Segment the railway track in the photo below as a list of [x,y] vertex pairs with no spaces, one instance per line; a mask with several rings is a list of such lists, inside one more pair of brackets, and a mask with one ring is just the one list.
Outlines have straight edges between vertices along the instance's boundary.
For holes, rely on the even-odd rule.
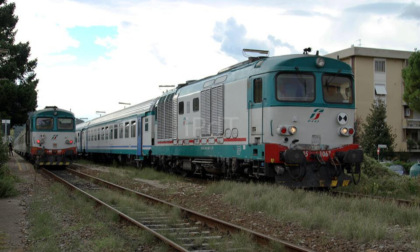
[[[305,248],[255,232],[251,230],[193,211],[153,197],[71,169],[50,171],[43,168],[43,172],[60,182],[79,192],[116,213],[121,218],[136,226],[146,230],[177,251],[288,251],[312,251]],[[110,189],[118,191],[117,195],[112,196],[113,192],[109,192]],[[122,199],[132,203],[124,204],[118,201]],[[136,197],[134,201],[132,196]]]

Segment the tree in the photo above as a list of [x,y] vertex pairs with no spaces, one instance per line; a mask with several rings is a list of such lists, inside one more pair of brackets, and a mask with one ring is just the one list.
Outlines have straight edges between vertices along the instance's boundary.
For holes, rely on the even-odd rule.
[[409,58],[407,67],[403,69],[402,74],[405,83],[403,99],[409,106],[412,109],[420,112],[420,51],[415,51]]
[[361,144],[365,153],[372,157],[377,157],[377,150],[378,144],[383,144],[387,145],[387,149],[381,151],[392,154],[394,151],[394,142],[396,135],[392,133],[392,129],[386,122],[386,107],[384,103],[379,100],[377,102],[373,102],[372,106],[370,110],[370,114],[366,118],[366,123],[362,124],[363,130],[361,138]]
[[11,125],[22,124],[27,121],[27,113],[35,110],[37,106],[37,93],[36,89],[38,82],[34,71],[37,65],[37,59],[29,60],[30,52],[29,42],[15,44],[15,27],[19,19],[14,15],[15,7],[15,3],[8,4],[6,0],[0,0],[0,89],[0,118],[7,119],[11,119]]

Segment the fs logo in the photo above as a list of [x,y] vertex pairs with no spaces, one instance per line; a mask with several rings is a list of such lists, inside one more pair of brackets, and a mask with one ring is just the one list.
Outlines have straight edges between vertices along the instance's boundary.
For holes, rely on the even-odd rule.
[[324,109],[321,109],[317,108],[316,110],[315,108],[308,121],[308,122],[312,122],[317,123],[319,122],[319,119],[321,115],[324,111]]
[[55,139],[59,136],[57,135],[53,135],[51,139],[53,140],[57,140]]

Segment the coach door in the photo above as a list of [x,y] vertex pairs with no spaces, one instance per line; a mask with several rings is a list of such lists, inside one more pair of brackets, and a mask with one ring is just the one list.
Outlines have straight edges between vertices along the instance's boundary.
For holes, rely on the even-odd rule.
[[143,139],[142,130],[142,117],[139,117],[137,120],[137,126],[138,124],[137,131],[137,152],[137,156],[142,156],[142,137]]
[[259,77],[255,78],[250,78],[250,86],[248,90],[251,94],[247,97],[250,97],[249,104],[249,120],[250,126],[249,128],[250,136],[249,138],[250,144],[257,144],[262,142],[263,124],[263,83],[262,78]]
[[149,115],[146,116],[142,117],[142,126],[143,124],[142,131],[142,137],[143,135],[142,142],[142,147],[145,154],[146,156],[152,146],[152,123],[151,123],[153,116]]

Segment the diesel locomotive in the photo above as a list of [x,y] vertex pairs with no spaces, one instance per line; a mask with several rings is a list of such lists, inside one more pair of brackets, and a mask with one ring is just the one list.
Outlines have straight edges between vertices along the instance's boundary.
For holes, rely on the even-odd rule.
[[77,155],[76,149],[75,128],[75,118],[73,113],[69,111],[57,108],[56,106],[49,106],[42,110],[36,111],[30,114],[23,130],[15,139],[14,144],[14,150],[34,163],[35,167],[44,166],[65,166],[70,164]]
[[353,143],[355,115],[355,88],[352,70],[349,65],[338,60],[310,54],[292,55],[270,57],[266,56],[250,57],[245,61],[219,71],[216,75],[184,83],[156,98],[115,112],[78,125],[76,129],[78,150],[80,154],[124,159],[140,165],[148,163],[160,169],[186,173],[234,178],[249,177],[257,179],[272,180],[289,187],[330,187],[345,186],[357,182],[360,177],[360,165],[363,160],[363,153],[357,144]]

